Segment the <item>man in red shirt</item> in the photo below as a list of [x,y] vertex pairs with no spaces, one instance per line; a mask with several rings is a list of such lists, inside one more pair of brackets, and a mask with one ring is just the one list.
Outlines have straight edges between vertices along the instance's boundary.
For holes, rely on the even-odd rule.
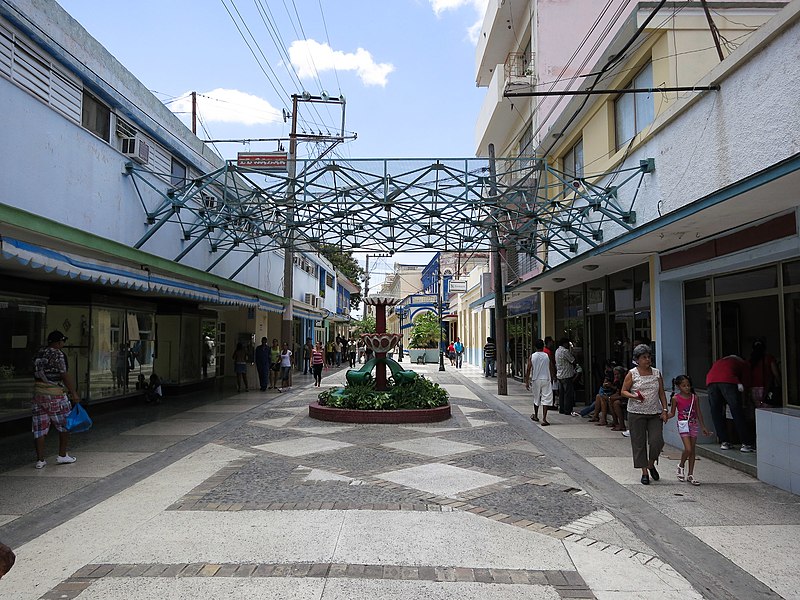
[[727,432],[725,409],[726,405],[730,410],[741,444],[740,452],[754,452],[754,442],[744,417],[740,393],[744,391],[748,367],[747,363],[741,357],[734,355],[729,355],[714,362],[707,374],[706,381],[713,423],[723,451],[731,448]]

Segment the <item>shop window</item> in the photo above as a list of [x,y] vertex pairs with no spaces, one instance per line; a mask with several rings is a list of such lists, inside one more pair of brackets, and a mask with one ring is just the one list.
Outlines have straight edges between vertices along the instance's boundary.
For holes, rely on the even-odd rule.
[[632,270],[626,270],[621,272],[613,274],[609,277],[609,310],[613,311],[630,310],[634,308],[634,274]]
[[687,300],[707,298],[711,296],[711,279],[707,278],[684,282],[684,298]]
[[110,142],[110,109],[89,93],[84,90],[82,104],[82,117],[81,122],[83,127],[94,134],[107,142]]
[[800,261],[795,261],[797,262],[788,263],[783,266],[783,285],[785,286],[800,285]]
[[634,307],[638,309],[643,308],[649,308],[651,304],[650,301],[650,288],[649,265],[645,263],[634,268]]
[[89,376],[90,398],[95,399],[110,397],[124,393],[129,385],[128,376],[128,344],[125,335],[125,312],[120,309],[93,307],[91,319],[91,336],[89,370]]
[[[786,365],[800,365],[800,293],[785,294],[785,302],[784,306],[785,314]],[[786,389],[783,395],[783,402],[795,406],[800,405],[800,372],[795,368],[785,368],[786,374]]]
[[774,265],[766,268],[749,271],[734,273],[733,274],[714,278],[714,290],[716,295],[729,295],[760,291],[777,288],[777,267]]
[[45,340],[45,307],[42,303],[25,300],[0,297],[0,414],[6,415],[13,412],[29,414],[32,382],[33,378],[32,363],[34,355]]
[[685,309],[686,355],[687,373],[697,388],[705,388],[705,380],[706,374],[712,363],[712,323],[711,304],[707,302],[696,304],[686,304]]
[[[654,116],[654,98],[652,93],[623,93],[616,99],[615,106],[616,148],[619,149],[652,123]],[[653,88],[652,64],[648,63],[633,79],[624,89],[635,88]]]

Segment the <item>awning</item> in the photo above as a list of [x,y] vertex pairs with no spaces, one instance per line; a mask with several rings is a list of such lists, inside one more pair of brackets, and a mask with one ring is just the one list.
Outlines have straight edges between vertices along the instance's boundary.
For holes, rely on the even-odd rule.
[[4,259],[15,261],[22,265],[66,278],[139,291],[182,297],[208,303],[257,307],[263,302],[266,310],[282,311],[283,307],[275,303],[248,296],[178,279],[150,271],[146,268],[132,268],[97,259],[93,259],[66,252],[57,251],[2,235],[0,239],[0,254]]
[[495,296],[494,292],[492,292],[470,303],[470,308],[480,310],[484,309],[493,308],[495,304]]

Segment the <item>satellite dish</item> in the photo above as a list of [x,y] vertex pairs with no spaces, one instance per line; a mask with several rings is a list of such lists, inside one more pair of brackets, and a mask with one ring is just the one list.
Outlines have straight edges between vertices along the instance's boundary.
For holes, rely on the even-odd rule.
[[289,112],[284,108],[283,107],[282,112],[284,122],[287,122],[290,118],[291,116]]

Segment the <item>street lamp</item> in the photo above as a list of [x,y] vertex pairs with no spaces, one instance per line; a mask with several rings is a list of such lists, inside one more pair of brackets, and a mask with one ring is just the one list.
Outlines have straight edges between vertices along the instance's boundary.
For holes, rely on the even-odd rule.
[[395,308],[395,312],[398,316],[400,325],[400,339],[398,345],[398,362],[402,362],[404,349],[403,346],[403,322],[405,314],[405,310],[403,306],[398,306]]

